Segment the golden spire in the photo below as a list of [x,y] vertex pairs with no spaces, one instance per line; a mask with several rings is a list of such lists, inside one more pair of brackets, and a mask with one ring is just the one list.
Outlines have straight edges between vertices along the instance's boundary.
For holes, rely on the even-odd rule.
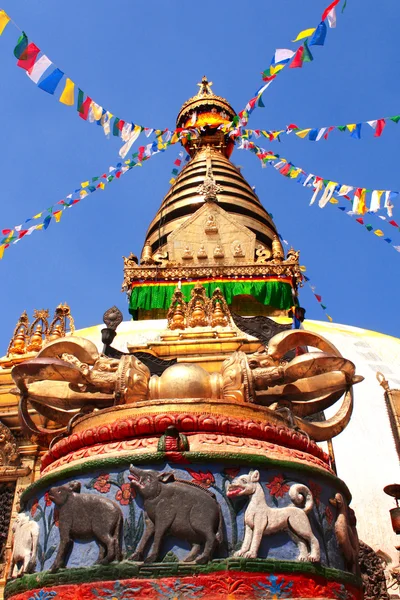
[[209,82],[206,76],[203,76],[201,83],[196,84],[200,87],[199,93],[198,91],[197,97],[200,98],[206,96],[214,96],[214,94],[211,88],[213,84],[213,82]]

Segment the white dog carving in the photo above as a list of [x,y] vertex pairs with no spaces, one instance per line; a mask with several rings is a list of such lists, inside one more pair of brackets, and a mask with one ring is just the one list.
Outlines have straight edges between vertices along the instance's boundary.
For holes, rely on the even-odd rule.
[[316,562],[320,561],[320,549],[318,540],[314,535],[307,515],[312,510],[314,502],[310,489],[303,484],[295,484],[290,487],[289,494],[291,500],[295,506],[291,506],[280,508],[272,508],[267,505],[263,489],[259,481],[260,476],[259,471],[255,470],[234,479],[228,487],[227,492],[228,497],[249,496],[250,500],[245,513],[245,534],[241,549],[236,552],[234,556],[242,556],[248,558],[256,558],[263,535],[268,535],[285,530],[296,544],[299,550],[298,560]]
[[[26,573],[33,572],[36,564],[36,557],[39,534],[39,525],[34,521],[30,520],[28,516],[21,512],[16,518],[12,526],[13,538],[13,549],[10,570],[12,578],[20,577]],[[17,566],[20,562],[22,567]]]

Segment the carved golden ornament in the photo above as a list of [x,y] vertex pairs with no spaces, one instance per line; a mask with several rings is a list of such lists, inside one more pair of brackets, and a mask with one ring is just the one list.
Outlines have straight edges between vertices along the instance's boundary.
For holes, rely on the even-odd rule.
[[182,259],[187,260],[192,260],[193,258],[193,252],[190,248],[189,245],[185,245],[184,251],[182,254]]
[[267,263],[267,261],[271,259],[272,253],[271,251],[260,244],[257,248],[256,251],[256,257],[257,255],[256,263],[259,264],[263,264]]
[[187,321],[189,327],[206,326],[208,323],[208,309],[209,299],[207,298],[205,288],[200,284],[196,284],[191,293],[191,297],[188,304],[187,311]]
[[212,233],[217,233],[218,231],[218,227],[217,222],[215,216],[211,213],[210,213],[206,221],[204,231],[209,234]]
[[289,262],[293,262],[298,263],[299,261],[300,252],[293,249],[293,247],[291,247],[287,253],[286,261]]
[[204,196],[204,201],[217,201],[217,194],[222,192],[225,189],[221,185],[215,182],[212,171],[211,166],[207,171],[207,173],[203,183],[199,185],[197,189],[197,193]]
[[272,246],[272,256],[274,260],[279,260],[279,261],[284,259],[284,251],[281,243],[278,236],[276,234],[273,239]]
[[54,315],[52,322],[50,322],[48,339],[51,341],[65,337],[69,324],[70,333],[73,334],[75,330],[74,320],[71,314],[70,307],[66,304],[59,304],[56,309]]
[[29,333],[29,319],[26,311],[24,311],[20,317],[16,326],[12,337],[9,344],[7,352],[7,356],[14,354],[23,355],[26,351],[26,343]]
[[144,246],[142,252],[140,262],[141,265],[153,265],[155,261],[153,259],[153,254],[151,245],[149,241],[147,241]]
[[236,258],[241,258],[245,257],[245,254],[242,247],[240,242],[235,243],[234,241],[233,248],[233,256]]
[[17,442],[14,436],[9,429],[0,421],[0,467],[15,466],[19,466],[21,463],[18,446]]
[[214,250],[213,254],[214,258],[224,258],[224,251],[221,245],[219,244],[218,243]]
[[236,113],[225,98],[215,95],[211,88],[213,82],[209,82],[206,76],[203,76],[201,83],[197,84],[200,88],[197,95],[189,99],[182,105],[177,118],[177,124],[179,124],[180,120],[191,111],[196,110],[195,108],[209,105],[213,107],[217,107],[226,112],[226,118],[233,119]]
[[186,316],[187,308],[185,300],[183,294],[181,290],[177,288],[174,292],[171,301],[170,307],[168,311],[167,316],[168,323],[167,328],[171,330],[180,329],[184,329],[186,326]]
[[212,327],[219,326],[227,326],[230,321],[230,311],[227,304],[225,299],[220,289],[216,288],[212,295],[210,302],[210,322]]

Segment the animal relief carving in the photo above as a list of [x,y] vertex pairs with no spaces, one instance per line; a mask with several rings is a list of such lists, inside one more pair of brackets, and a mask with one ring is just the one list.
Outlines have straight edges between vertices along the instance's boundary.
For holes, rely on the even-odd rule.
[[168,534],[190,543],[192,547],[184,562],[194,561],[198,564],[204,564],[211,560],[214,552],[223,539],[222,529],[223,523],[221,509],[213,494],[197,485],[186,481],[176,481],[173,473],[162,473],[152,470],[142,470],[131,465],[129,478],[135,491],[142,496],[145,516],[145,530],[136,552],[131,556],[132,560],[139,561],[143,560],[146,548],[151,539],[154,538],[152,551],[143,562],[148,563],[156,562],[159,557],[162,541]]
[[12,527],[13,537],[13,547],[10,570],[12,578],[19,577],[27,573],[33,573],[36,565],[36,558],[39,534],[39,526],[36,522],[31,520],[26,514],[22,513],[16,517]]
[[78,540],[87,542],[94,541],[98,544],[100,550],[97,564],[108,564],[115,560],[123,560],[121,554],[123,517],[122,512],[118,505],[109,499],[88,493],[80,494],[81,486],[80,482],[75,481],[58,487],[54,487],[49,490],[49,497],[59,509],[59,521],[60,543],[56,558],[50,570],[54,572],[65,566],[75,541]]
[[260,476],[259,471],[255,470],[235,478],[230,484],[227,490],[227,495],[231,498],[235,497],[248,496],[250,500],[245,513],[245,536],[241,548],[234,555],[248,558],[257,558],[259,549],[263,536],[285,531],[297,545],[299,552],[298,561],[320,562],[320,550],[319,543],[312,531],[308,515],[311,511],[314,504],[311,492],[305,485],[295,484],[291,486],[288,493],[293,505],[280,508],[271,508],[267,504],[262,486],[259,482]]

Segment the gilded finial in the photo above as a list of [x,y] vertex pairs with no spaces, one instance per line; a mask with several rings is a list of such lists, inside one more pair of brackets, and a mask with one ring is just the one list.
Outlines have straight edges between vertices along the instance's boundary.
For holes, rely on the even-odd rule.
[[229,324],[230,316],[230,312],[228,306],[220,288],[216,288],[213,293],[211,299],[210,305],[211,305],[210,315],[211,325],[212,327],[219,326],[226,326]]
[[278,236],[276,234],[273,239],[272,246],[272,255],[273,259],[278,260],[283,260],[284,258],[284,251],[281,243]]
[[204,286],[200,284],[196,284],[191,293],[191,298],[188,304],[188,323],[190,327],[205,326],[208,324],[208,319],[207,317],[209,300],[208,300]]
[[149,265],[154,264],[153,254],[151,245],[149,241],[147,240],[143,248],[141,256],[140,264],[143,265]]
[[173,330],[176,329],[185,329],[186,325],[186,311],[187,309],[183,294],[180,288],[177,287],[174,292],[171,301],[170,307],[167,314],[168,324],[167,328]]
[[19,354],[21,355],[26,353],[26,343],[28,335],[29,323],[29,319],[26,311],[24,311],[20,317],[16,326],[12,337],[9,344],[7,352],[7,356],[14,354]]
[[65,303],[63,304],[61,303],[56,307],[53,319],[49,327],[49,341],[53,341],[60,338],[65,336],[67,333],[68,326],[69,324],[70,333],[73,334],[75,330],[74,320],[71,314],[70,307]]
[[213,82],[209,82],[206,76],[203,76],[202,79],[201,83],[196,84],[200,87],[197,97],[209,96],[213,96],[214,95],[212,91],[211,87],[213,84]]
[[34,312],[34,320],[31,325],[29,329],[29,342],[26,349],[30,352],[39,352],[46,341],[47,341],[49,332],[49,323],[48,325],[49,312],[47,309],[43,309],[39,310],[35,309]]

